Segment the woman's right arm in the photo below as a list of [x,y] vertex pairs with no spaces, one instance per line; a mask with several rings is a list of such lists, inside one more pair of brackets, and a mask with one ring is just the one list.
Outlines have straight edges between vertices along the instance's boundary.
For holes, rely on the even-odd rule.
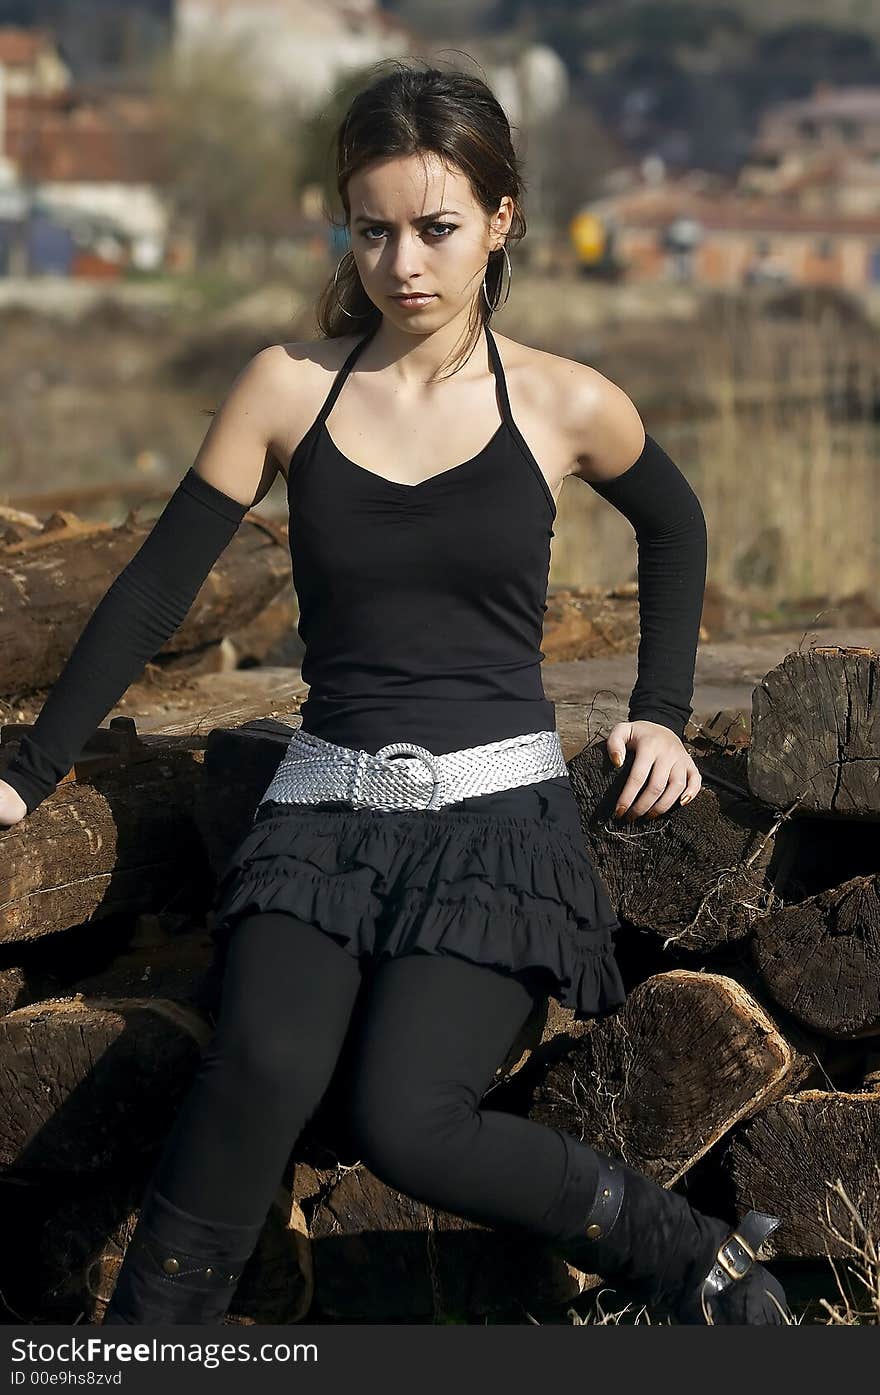
[[182,624],[209,572],[238,529],[246,513],[266,495],[279,468],[268,452],[277,414],[287,357],[282,345],[273,345],[254,356],[240,373],[210,425],[197,456],[134,557],[114,581],[88,621],[31,730],[21,740],[17,754],[0,775],[0,827],[13,825],[33,811],[71,768],[85,743],[146,665]]

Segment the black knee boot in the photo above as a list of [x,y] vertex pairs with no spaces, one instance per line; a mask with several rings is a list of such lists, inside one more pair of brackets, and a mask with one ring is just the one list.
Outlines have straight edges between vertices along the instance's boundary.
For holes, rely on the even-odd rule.
[[754,1259],[763,1241],[780,1224],[776,1218],[751,1210],[733,1231],[726,1223],[693,1210],[685,1199],[617,1160],[598,1153],[599,1181],[592,1205],[584,1220],[583,1231],[553,1248],[567,1261],[582,1271],[620,1280],[631,1293],[661,1316],[673,1316],[678,1323],[698,1325],[749,1324],[782,1325],[792,1317],[781,1284]]
[[200,1219],[172,1204],[150,1185],[142,1204],[137,1225],[127,1249],[102,1324],[190,1324],[207,1325],[222,1323],[245,1265],[258,1240],[262,1226],[221,1224]]

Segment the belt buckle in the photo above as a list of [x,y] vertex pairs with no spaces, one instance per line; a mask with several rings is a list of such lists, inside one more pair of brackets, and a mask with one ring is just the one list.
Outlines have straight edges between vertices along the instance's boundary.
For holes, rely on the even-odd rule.
[[433,785],[428,802],[423,808],[429,810],[437,807],[439,802],[441,777],[435,764],[435,758],[432,752],[423,747],[412,743],[400,742],[387,745],[376,752],[375,759],[387,759],[396,755],[404,754],[418,758],[427,766],[432,775]]

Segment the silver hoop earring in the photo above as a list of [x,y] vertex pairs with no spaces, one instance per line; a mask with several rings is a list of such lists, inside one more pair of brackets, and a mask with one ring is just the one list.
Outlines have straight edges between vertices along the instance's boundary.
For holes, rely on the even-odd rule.
[[371,313],[370,311],[363,312],[356,314],[347,310],[342,304],[339,298],[338,291],[338,275],[342,264],[347,256],[354,256],[352,248],[348,250],[343,256],[338,263],[334,275],[334,291],[339,308],[345,314],[352,318],[362,318]]
[[512,269],[510,259],[505,245],[503,243],[501,249],[503,251],[507,266],[508,274],[508,280],[506,293],[503,299],[493,306],[489,301],[486,285],[486,281],[485,274],[482,283],[483,295],[490,313],[494,313],[506,303],[509,297],[512,278]]

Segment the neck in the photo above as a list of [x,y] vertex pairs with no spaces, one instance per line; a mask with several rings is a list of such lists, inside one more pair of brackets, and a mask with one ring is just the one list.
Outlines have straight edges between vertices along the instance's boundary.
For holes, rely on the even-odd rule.
[[[460,316],[437,329],[427,333],[419,333],[401,328],[384,316],[359,359],[358,368],[382,372],[403,390],[431,385],[439,379],[443,371],[461,352],[467,340],[469,329],[466,317]],[[485,331],[482,327],[464,363],[455,375],[480,377],[490,369]]]

